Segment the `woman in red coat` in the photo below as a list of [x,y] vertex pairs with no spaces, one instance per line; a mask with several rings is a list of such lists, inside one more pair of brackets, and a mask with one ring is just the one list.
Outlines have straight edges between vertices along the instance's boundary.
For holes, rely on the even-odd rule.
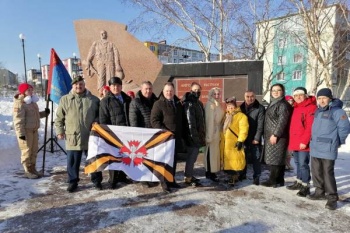
[[295,101],[294,105],[294,109],[292,114],[290,127],[289,134],[289,145],[288,149],[293,152],[294,160],[297,170],[297,180],[291,185],[286,188],[292,190],[300,190],[297,194],[299,196],[306,197],[310,192],[309,182],[311,180],[309,163],[310,159],[309,149],[310,151],[309,145],[311,137],[311,131],[312,125],[314,118],[314,113],[317,107],[316,100],[314,96],[308,96],[305,87],[299,87],[294,90],[293,95]]

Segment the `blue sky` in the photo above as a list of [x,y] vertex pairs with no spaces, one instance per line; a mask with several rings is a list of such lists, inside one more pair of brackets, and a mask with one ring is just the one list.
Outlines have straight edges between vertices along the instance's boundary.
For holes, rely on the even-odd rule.
[[[43,65],[49,63],[51,47],[55,49],[61,59],[72,57],[74,52],[79,56],[79,54],[73,22],[74,20],[83,19],[98,19],[114,21],[128,25],[138,14],[138,10],[123,5],[121,0],[63,0],[59,1],[49,0],[0,0],[0,61],[5,68],[20,75],[24,75],[24,71],[22,45],[18,35],[22,32],[25,36],[25,48],[27,69],[39,69],[39,63],[37,53],[41,54]],[[133,35],[137,38],[142,41],[151,39],[149,35]]]

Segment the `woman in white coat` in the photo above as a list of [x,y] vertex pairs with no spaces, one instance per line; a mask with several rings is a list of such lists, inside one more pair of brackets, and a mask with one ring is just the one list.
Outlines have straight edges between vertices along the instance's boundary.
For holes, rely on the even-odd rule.
[[221,92],[220,88],[215,87],[210,90],[208,96],[208,100],[205,106],[206,131],[206,148],[204,156],[204,163],[206,171],[206,178],[210,179],[213,181],[219,181],[215,173],[221,170],[220,153],[220,132],[222,128],[222,120],[224,115],[224,111],[222,107]]

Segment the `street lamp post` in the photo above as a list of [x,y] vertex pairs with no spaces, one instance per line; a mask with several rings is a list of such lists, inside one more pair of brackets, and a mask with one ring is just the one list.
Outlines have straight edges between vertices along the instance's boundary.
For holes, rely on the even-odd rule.
[[19,34],[19,37],[22,43],[23,53],[24,64],[25,76],[25,83],[27,83],[27,79],[26,66],[25,51],[24,42],[25,38],[24,34],[20,33],[22,34]]
[[[74,75],[73,74],[73,79],[75,76],[76,78],[78,74],[77,73],[77,65],[76,54],[77,53],[73,52],[73,56],[74,58],[72,70]],[[74,66],[74,70],[73,68]]]
[[39,69],[41,80],[41,96],[43,96],[44,91],[43,90],[43,86],[42,71],[41,62],[41,58],[40,54],[37,54],[37,56],[39,60]]

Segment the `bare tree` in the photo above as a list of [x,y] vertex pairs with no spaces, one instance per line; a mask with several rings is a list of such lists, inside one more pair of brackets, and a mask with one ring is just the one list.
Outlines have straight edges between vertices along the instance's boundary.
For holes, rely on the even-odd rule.
[[274,65],[271,60],[266,59],[267,53],[273,45],[275,38],[275,28],[281,23],[278,21],[272,21],[269,19],[277,17],[286,13],[283,12],[281,7],[282,1],[262,0],[248,0],[244,2],[245,9],[237,13],[235,20],[236,27],[226,35],[229,37],[225,40],[232,43],[226,43],[226,51],[232,54],[235,59],[251,59],[264,60],[264,69],[263,92],[264,97],[268,91],[272,81],[277,76],[273,72],[273,67]]
[[228,30],[234,24],[231,24],[232,17],[237,7],[234,0],[204,0],[200,1],[186,0],[131,0],[136,6],[140,7],[143,11],[133,22],[131,25],[132,30],[135,31],[142,29],[146,30],[155,29],[163,33],[169,32],[173,27],[185,32],[188,36],[182,40],[191,40],[203,51],[206,61],[210,61],[210,54],[213,50],[218,52],[221,60],[224,53],[225,43],[225,35]]
[[347,17],[348,11],[347,13],[345,2],[339,1],[339,3],[334,5],[329,5],[334,1],[320,0],[288,0],[298,10],[298,14],[301,18],[304,29],[304,33],[306,36],[309,59],[308,68],[311,80],[311,85],[310,92],[314,94],[319,86],[324,83],[328,87],[332,89],[337,83],[342,83],[342,79],[347,78],[339,76],[341,70],[348,66],[345,55],[348,50],[350,44],[346,41],[346,37],[349,32],[349,23]]
[[[279,23],[269,21],[269,19],[279,16],[275,13],[283,14],[279,5],[281,1],[271,0],[248,0],[244,2],[245,8],[237,14],[236,18],[234,19],[237,26],[229,33],[227,41],[232,42],[226,44],[227,50],[235,54],[235,58],[246,59],[262,59],[266,51],[266,47],[273,42],[274,38],[273,34],[274,26],[275,28]],[[260,37],[260,41],[256,39]]]

